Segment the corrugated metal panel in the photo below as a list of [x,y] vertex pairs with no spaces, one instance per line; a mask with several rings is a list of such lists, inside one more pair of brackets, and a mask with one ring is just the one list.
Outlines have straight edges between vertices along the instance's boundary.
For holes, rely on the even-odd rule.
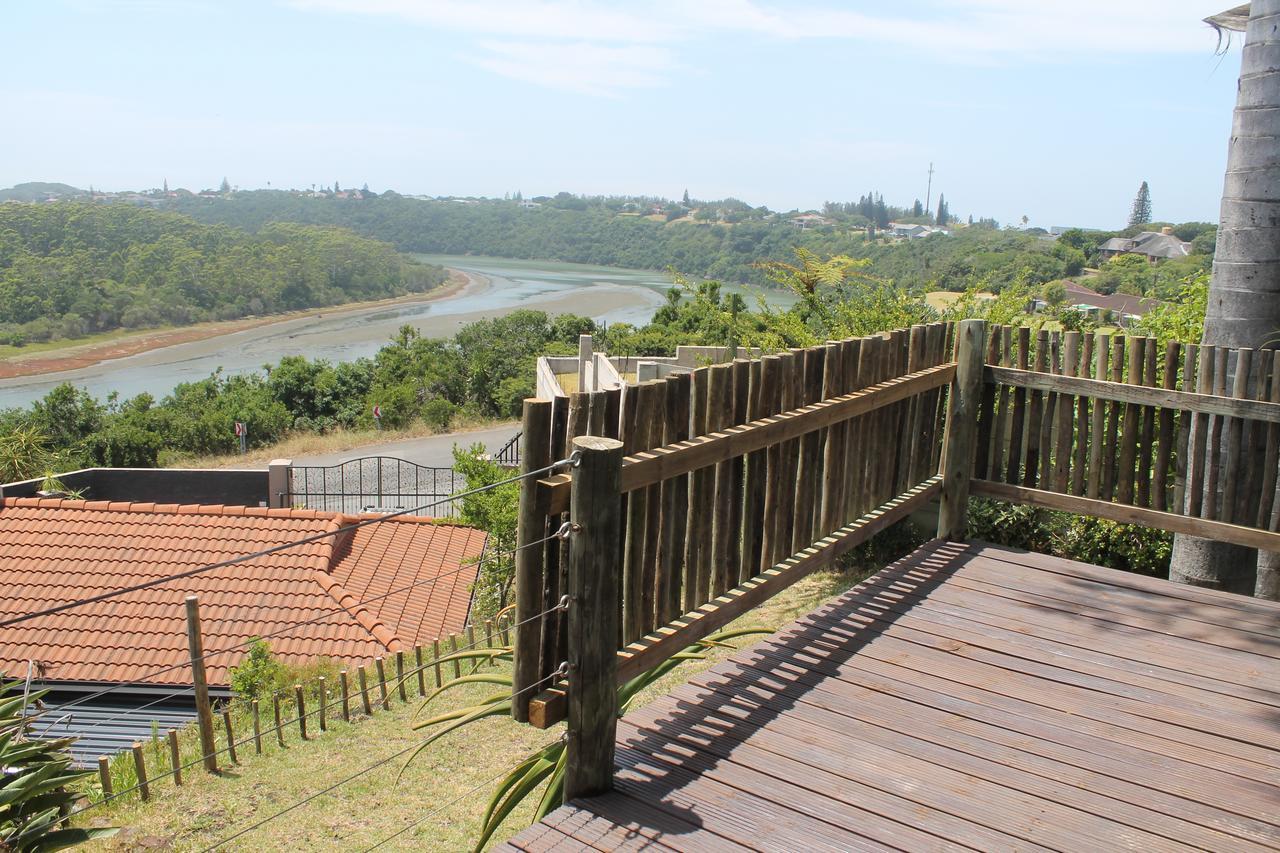
[[196,718],[194,699],[190,694],[166,697],[163,693],[115,692],[77,704],[87,693],[59,690],[43,698],[43,714],[33,726],[33,735],[52,738],[72,736],[78,738],[70,749],[77,763],[84,766],[94,765],[100,755],[110,755],[127,749],[135,742],[147,742],[157,731],[162,737],[168,728],[180,728]]

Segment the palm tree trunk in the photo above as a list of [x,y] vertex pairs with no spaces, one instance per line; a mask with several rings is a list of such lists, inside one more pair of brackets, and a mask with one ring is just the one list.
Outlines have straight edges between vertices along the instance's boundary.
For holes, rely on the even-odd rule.
[[[1249,8],[1217,240],[1203,340],[1204,344],[1231,347],[1273,346],[1280,329],[1280,0],[1252,0]],[[1264,552],[1255,559],[1251,550],[1195,537],[1179,536],[1175,539],[1170,578],[1182,582],[1240,592],[1276,595],[1280,553]]]

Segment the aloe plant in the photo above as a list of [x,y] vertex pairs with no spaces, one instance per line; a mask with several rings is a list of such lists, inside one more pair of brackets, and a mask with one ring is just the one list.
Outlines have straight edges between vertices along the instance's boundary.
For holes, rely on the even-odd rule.
[[39,700],[48,691],[39,691],[26,695],[17,690],[18,682],[0,684],[0,724],[0,849],[36,853],[63,849],[92,839],[112,835],[117,830],[110,828],[76,828],[65,826],[63,814],[71,809],[78,796],[71,787],[93,774],[72,769],[72,758],[67,749],[73,738],[43,740],[28,738],[32,721],[39,716],[25,713],[29,703]]
[[[565,741],[557,740],[525,758],[501,779],[487,804],[474,850],[481,851],[506,818],[545,783],[531,822],[538,822],[562,802],[567,753]],[[514,660],[511,646],[455,653],[441,658],[441,662],[459,661],[472,664],[470,672],[446,682],[425,698],[415,717],[438,697],[455,688],[471,684],[491,684],[507,688],[481,700],[478,704],[441,713],[413,724],[415,730],[446,724],[423,741],[406,761],[406,766],[425,748],[441,738],[470,724],[486,718],[511,715],[512,677],[502,672],[480,672],[483,664]],[[729,647],[727,641],[741,636],[771,633],[767,629],[747,628],[715,634],[697,642],[650,670],[618,687],[619,714],[625,714],[645,689],[686,662],[706,659],[705,652],[717,647]]]

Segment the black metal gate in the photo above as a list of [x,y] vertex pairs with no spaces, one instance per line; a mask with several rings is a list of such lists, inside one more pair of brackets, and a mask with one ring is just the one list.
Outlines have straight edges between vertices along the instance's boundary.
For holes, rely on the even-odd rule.
[[289,505],[351,514],[387,512],[423,507],[421,515],[437,517],[458,517],[461,503],[448,498],[466,488],[466,479],[451,468],[428,467],[394,457],[372,456],[354,459],[332,466],[291,466],[289,473]]

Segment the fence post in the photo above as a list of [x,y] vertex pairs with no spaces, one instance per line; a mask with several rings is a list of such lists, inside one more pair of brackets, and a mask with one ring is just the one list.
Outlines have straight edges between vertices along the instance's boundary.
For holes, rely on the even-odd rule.
[[199,610],[198,597],[193,595],[185,598],[188,641],[203,762],[205,769],[212,774],[218,772],[212,708],[210,702],[205,668]]
[[255,699],[252,702],[252,721],[254,737],[255,750],[255,754],[262,754],[263,747],[262,742],[259,700]]
[[[529,686],[537,681],[543,621],[533,617],[544,608],[542,599],[545,550],[541,547],[528,547],[530,543],[546,536],[547,516],[539,513],[536,503],[536,479],[524,475],[519,484],[519,503],[515,563],[515,627],[512,716],[517,722],[527,722],[529,702],[533,698]],[[550,462],[550,438],[552,414],[552,401],[529,398],[524,400],[520,460],[521,475],[546,467]]]
[[350,722],[349,682],[347,669],[340,671],[340,677],[342,717],[344,722]]
[[274,508],[289,508],[292,504],[290,480],[291,459],[275,459],[268,464],[268,506]]
[[295,700],[297,709],[300,734],[302,740],[307,740],[307,724],[306,720],[307,714],[305,706],[305,698],[303,688],[301,684],[295,684],[294,688]]
[[378,678],[382,709],[386,710],[390,710],[390,704],[388,694],[388,689],[386,671],[383,657],[379,656],[375,659],[376,670]]
[[102,788],[104,800],[112,798],[113,794],[113,788],[110,770],[110,759],[106,756],[99,756],[98,761],[98,768],[100,783]]
[[227,740],[227,750],[229,758],[232,764],[237,764],[238,760],[230,710],[224,708],[221,714],[225,729]]
[[976,424],[980,401],[985,361],[985,320],[964,320],[959,325],[956,350],[957,370],[950,390],[943,455],[943,482],[937,534],[940,539],[963,540],[967,532],[967,509],[970,482],[976,447]]
[[605,792],[612,788],[617,712],[616,656],[620,626],[620,565],[621,509],[620,476],[624,444],[609,438],[584,436],[573,439],[574,449],[580,453],[580,461],[573,473],[570,517],[575,525],[571,539],[567,593],[571,602],[568,615],[568,738],[564,801]]
[[178,733],[176,729],[171,728],[167,730],[167,738],[169,749],[174,782],[175,786],[182,786],[182,764],[181,760]]
[[137,781],[137,788],[143,801],[150,801],[150,795],[149,786],[142,744],[135,741],[131,746],[131,750]]
[[321,731],[327,731],[327,713],[328,695],[326,685],[326,678],[321,675],[318,679],[319,704],[318,709],[318,723]]

